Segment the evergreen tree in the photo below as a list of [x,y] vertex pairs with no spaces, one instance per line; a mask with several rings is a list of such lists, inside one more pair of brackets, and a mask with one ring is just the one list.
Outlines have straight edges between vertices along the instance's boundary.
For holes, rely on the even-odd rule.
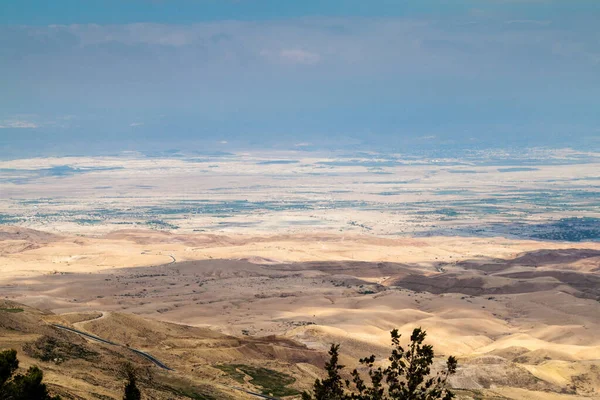
[[[322,380],[316,379],[314,386],[314,399],[316,400],[343,400],[347,399],[344,393],[344,382],[338,372],[344,368],[344,366],[338,364],[339,356],[339,345],[333,345],[333,343],[329,351],[330,359],[325,366],[328,376],[326,379]],[[313,399],[308,393],[303,393],[302,398],[305,400],[309,400]]]
[[46,386],[43,382],[43,372],[38,367],[34,366],[30,367],[25,375],[21,374],[14,375],[19,365],[15,350],[0,351],[0,400],[60,400],[59,396],[50,396]]
[[4,387],[5,383],[11,378],[14,373],[18,368],[19,363],[17,358],[17,354],[16,350],[7,350],[0,353],[0,388]]
[[365,381],[357,369],[351,371],[352,383],[345,381],[345,390],[342,384],[343,380],[340,375],[340,371],[344,367],[337,364],[339,346],[334,345],[330,351],[331,360],[325,365],[329,377],[322,381],[317,379],[313,387],[313,395],[303,392],[303,400],[450,400],[455,396],[447,387],[447,378],[456,372],[457,362],[456,357],[450,356],[446,363],[446,369],[434,376],[430,376],[434,355],[433,347],[424,343],[426,332],[417,327],[412,333],[409,346],[405,349],[400,344],[400,335],[396,329],[391,331],[392,345],[392,350],[387,367],[375,366],[376,359],[374,355],[359,360],[360,364],[368,368],[369,382]]
[[124,395],[123,400],[141,400],[141,393],[137,386],[137,372],[133,366],[129,363],[124,365],[124,371],[127,382],[124,391]]

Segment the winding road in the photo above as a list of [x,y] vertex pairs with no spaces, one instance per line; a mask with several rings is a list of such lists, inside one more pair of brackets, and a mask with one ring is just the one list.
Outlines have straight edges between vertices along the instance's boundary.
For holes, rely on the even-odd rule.
[[[82,331],[59,324],[50,324],[55,328],[71,332],[92,340],[109,345],[123,347],[145,358],[150,361],[159,368],[169,371],[173,371],[175,370],[169,367],[153,356],[143,351],[139,350],[116,343]],[[221,386],[240,391],[255,397],[270,400],[280,400],[280,399],[259,393],[253,392],[237,387],[225,385],[221,385]],[[104,317],[104,313],[99,318]],[[86,323],[90,321],[82,321]]]
[[54,327],[74,333],[96,341],[110,345],[122,347],[127,349],[147,359],[153,363],[160,368],[166,370],[175,371],[151,355],[143,351],[132,348],[118,344],[91,334],[61,325],[57,324],[52,324]]
[[[146,352],[119,344],[99,337],[86,332],[59,324],[50,324],[55,328],[71,332],[95,341],[106,344],[125,348],[145,358],[150,361],[159,368],[169,371],[175,371],[153,356]],[[259,393],[249,391],[238,387],[219,384],[221,386],[248,394],[255,397],[270,400],[280,400],[279,398],[273,397]],[[92,321],[106,317],[103,311],[100,316],[92,319],[78,322],[76,324],[86,323]],[[173,260],[166,265],[171,265],[177,262],[176,258],[172,255],[168,256]]]

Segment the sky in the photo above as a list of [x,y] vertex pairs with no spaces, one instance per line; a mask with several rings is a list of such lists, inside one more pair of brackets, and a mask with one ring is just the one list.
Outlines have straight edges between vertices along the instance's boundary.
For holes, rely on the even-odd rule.
[[140,149],[185,149],[225,151],[247,147],[280,148],[346,148],[401,151],[413,147],[489,147],[528,146],[600,148],[600,2],[596,0],[362,0],[1,0],[0,5],[0,156],[111,152]]

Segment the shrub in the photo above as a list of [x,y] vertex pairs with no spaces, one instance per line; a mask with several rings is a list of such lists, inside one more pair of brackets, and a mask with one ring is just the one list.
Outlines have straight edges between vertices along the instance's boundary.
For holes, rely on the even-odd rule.
[[366,382],[356,368],[351,373],[352,381],[342,379],[340,372],[345,367],[339,364],[339,345],[332,345],[329,352],[330,359],[325,366],[327,378],[315,381],[312,394],[304,392],[302,396],[302,400],[448,400],[453,398],[454,394],[446,386],[448,377],[456,372],[457,364],[456,357],[450,356],[447,361],[445,370],[430,377],[434,356],[433,346],[424,344],[426,332],[416,327],[411,336],[409,346],[405,349],[400,344],[400,336],[396,329],[391,331],[392,351],[388,359],[389,363],[385,368],[375,366],[376,357],[372,355],[358,361],[368,369],[369,382]]
[[15,374],[19,364],[16,350],[7,350],[0,353],[0,400],[60,400],[59,396],[51,396],[48,392],[46,385],[42,383],[43,379],[43,372],[38,367],[34,366],[30,367],[26,374]]
[[137,377],[138,373],[135,368],[132,364],[128,363],[124,365],[123,370],[126,379],[126,383],[124,391],[124,395],[123,400],[141,400],[141,393],[137,386]]

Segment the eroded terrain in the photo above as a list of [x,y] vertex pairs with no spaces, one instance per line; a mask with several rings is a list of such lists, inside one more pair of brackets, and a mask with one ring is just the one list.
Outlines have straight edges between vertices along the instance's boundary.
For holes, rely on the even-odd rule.
[[[418,325],[426,329],[439,358],[452,354],[459,357],[460,369],[451,382],[462,399],[561,399],[598,398],[600,389],[600,158],[598,153],[564,150],[477,151],[460,155],[341,154],[298,151],[191,154],[178,151],[154,154],[122,154],[110,157],[36,158],[0,161],[0,347],[18,347],[24,366],[41,363],[53,388],[68,398],[102,399],[120,396],[116,367],[126,359],[149,368],[144,384],[151,398],[251,399],[249,392],[292,398],[318,377],[330,343],[341,343],[343,363],[350,366],[371,353],[386,355],[390,330],[397,327],[405,335]],[[130,349],[148,352],[175,371],[163,370]],[[85,339],[52,323],[97,336],[117,345]]]
[[[180,376],[213,391],[221,387],[220,398],[229,393],[219,385],[234,384],[241,368],[255,374],[259,366],[290,375],[290,391],[306,389],[317,374],[330,342],[341,343],[345,364],[369,354],[386,354],[390,330],[397,327],[405,335],[418,325],[427,330],[439,356],[457,354],[461,368],[451,382],[463,398],[569,398],[596,397],[600,391],[600,339],[597,334],[600,327],[600,243],[539,242],[491,238],[434,237],[415,239],[395,239],[345,234],[250,236],[240,235],[176,234],[153,231],[120,231],[98,237],[59,235],[18,228],[2,229],[0,289],[5,299],[53,313],[56,317],[44,317],[45,321],[58,320],[99,336],[152,353],[177,371],[164,379]],[[253,391],[262,390],[247,379],[245,388]],[[179,328],[164,328],[169,321]]]

